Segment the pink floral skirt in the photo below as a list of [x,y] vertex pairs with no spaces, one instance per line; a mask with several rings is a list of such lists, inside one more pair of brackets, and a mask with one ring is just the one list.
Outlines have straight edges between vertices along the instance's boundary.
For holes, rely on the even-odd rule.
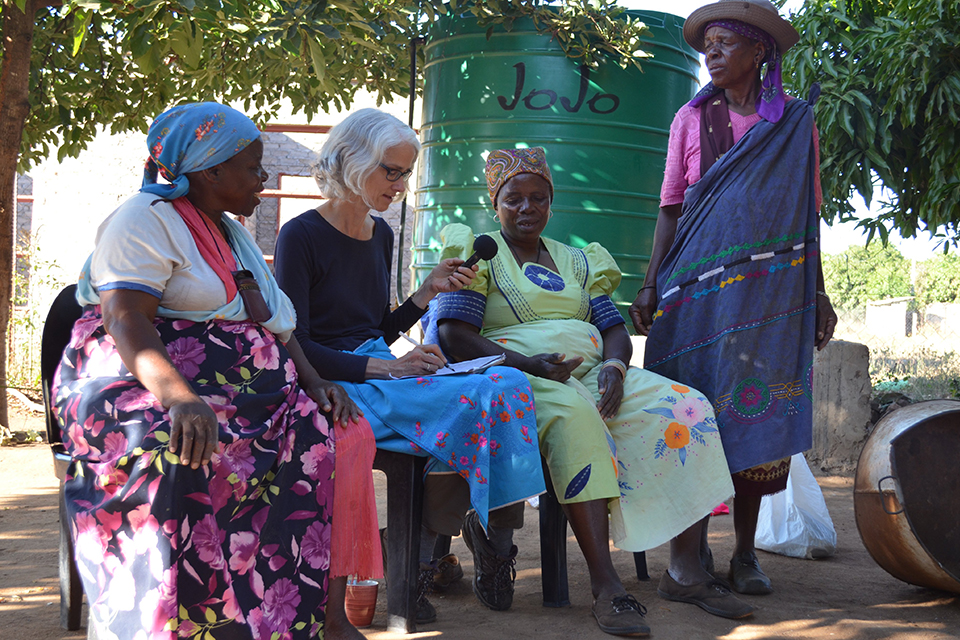
[[194,322],[157,318],[154,324],[176,367],[219,416],[221,453],[197,471],[181,465],[168,450],[170,424],[163,406],[125,369],[95,307],[78,320],[54,382],[55,410],[64,432],[65,445],[74,459],[65,486],[66,503],[76,547],[76,557],[90,610],[90,620],[102,637],[224,640],[316,637],[323,629],[330,555],[334,454],[329,420],[298,386],[295,368],[285,347],[257,323],[216,321]]

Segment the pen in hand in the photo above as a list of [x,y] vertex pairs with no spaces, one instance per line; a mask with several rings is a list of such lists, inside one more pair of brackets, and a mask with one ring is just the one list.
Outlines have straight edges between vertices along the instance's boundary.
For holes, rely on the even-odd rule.
[[418,346],[422,347],[423,345],[419,342],[405,333],[401,332],[397,332],[399,336],[414,346]]
[[[448,364],[436,345],[429,345],[430,349],[427,349],[428,352],[433,354],[441,359],[442,365],[431,371],[432,375],[440,371],[448,368]],[[419,342],[405,333],[403,332],[398,332],[398,336],[402,338],[414,346],[423,349],[424,345]],[[432,350],[436,348],[436,353]]]

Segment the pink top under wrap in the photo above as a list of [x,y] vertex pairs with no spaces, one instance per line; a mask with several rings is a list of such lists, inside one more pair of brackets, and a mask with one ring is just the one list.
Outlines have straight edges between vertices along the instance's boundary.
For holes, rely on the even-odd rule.
[[[677,113],[671,125],[668,146],[664,176],[661,189],[661,207],[682,203],[685,189],[700,179],[700,109],[685,104]],[[752,126],[762,119],[758,114],[742,116],[730,110],[730,121],[732,126],[734,143],[738,142]],[[822,193],[819,177],[819,145],[818,132],[814,124],[813,135],[816,163],[815,193],[818,212],[822,203]]]

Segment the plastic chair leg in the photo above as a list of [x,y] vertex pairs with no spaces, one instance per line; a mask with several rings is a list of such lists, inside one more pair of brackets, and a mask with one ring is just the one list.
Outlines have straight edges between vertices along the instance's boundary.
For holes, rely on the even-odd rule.
[[634,552],[634,559],[638,580],[643,581],[649,581],[650,579],[648,572],[646,557],[645,552]]
[[64,492],[64,485],[61,481],[59,492],[59,569],[60,595],[60,623],[63,628],[69,630],[76,630],[80,628],[83,591],[74,556],[74,547],[67,516]]
[[450,553],[451,541],[451,537],[449,536],[440,534],[437,538],[433,553],[434,558],[442,558]]
[[378,449],[373,467],[384,472],[387,479],[388,544],[387,555],[387,598],[388,630],[397,633],[416,633],[417,588],[423,485],[422,479],[425,458]]
[[[540,527],[541,574],[542,582],[543,606],[555,608],[570,606],[567,567],[567,553],[566,549],[567,531],[567,520],[559,503],[550,492],[540,496],[539,510]],[[551,480],[547,479],[548,487]]]

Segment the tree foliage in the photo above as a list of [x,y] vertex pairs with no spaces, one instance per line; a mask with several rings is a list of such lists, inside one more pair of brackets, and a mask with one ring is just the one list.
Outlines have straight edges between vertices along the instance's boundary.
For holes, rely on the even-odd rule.
[[912,263],[903,256],[895,247],[873,243],[866,247],[852,246],[839,255],[824,255],[823,266],[826,289],[837,309],[849,310],[862,307],[866,302],[913,295],[917,307],[923,308],[932,303],[960,303],[960,255],[955,252]]
[[466,9],[478,18],[478,23],[482,26],[490,25],[486,35],[489,39],[496,25],[502,25],[506,30],[510,31],[516,18],[531,17],[539,33],[550,35],[569,56],[593,68],[606,61],[613,60],[624,68],[631,64],[640,69],[640,59],[650,56],[641,48],[641,37],[650,32],[642,22],[628,15],[625,9],[617,5],[615,0],[569,0],[557,6],[549,6],[526,0],[487,0],[465,3]]
[[955,253],[940,255],[918,264],[915,276],[916,299],[919,306],[924,307],[932,303],[960,303],[960,255]]
[[[240,101],[250,116],[262,121],[276,114],[283,100],[309,117],[333,107],[347,107],[361,88],[387,100],[409,94],[411,39],[425,37],[437,17],[449,11],[468,12],[509,29],[517,17],[532,16],[541,30],[555,34],[569,56],[594,65],[605,57],[627,64],[643,55],[638,46],[643,24],[626,18],[612,0],[565,0],[549,8],[540,2],[525,0],[476,0],[444,3],[440,0],[309,1],[267,0],[138,0],[123,2],[82,0],[41,9],[37,16],[30,91],[31,112],[25,128],[19,166],[21,172],[56,148],[59,159],[76,156],[96,134],[96,125],[108,126],[112,132],[145,130],[153,116],[174,103],[190,100]],[[4,3],[2,11],[18,10]]]
[[834,256],[823,256],[823,270],[826,289],[834,306],[839,309],[848,310],[864,306],[867,302],[912,295],[910,264],[894,246],[884,246],[874,243],[866,247],[852,246],[841,254]]
[[813,82],[821,82],[823,92],[815,111],[821,140],[821,165],[825,218],[831,222],[837,213],[841,220],[852,218],[851,194],[857,190],[869,205],[877,182],[892,194],[877,216],[861,220],[859,225],[886,242],[888,230],[895,227],[903,237],[913,237],[924,228],[956,245],[960,240],[960,74],[960,3],[955,0],[807,0],[792,22],[802,37],[784,61],[785,80],[800,95],[805,95]]

